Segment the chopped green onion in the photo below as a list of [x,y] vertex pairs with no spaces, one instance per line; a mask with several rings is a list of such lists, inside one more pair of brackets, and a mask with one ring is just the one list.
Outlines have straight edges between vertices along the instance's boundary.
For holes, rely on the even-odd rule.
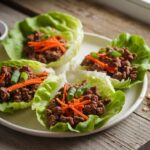
[[69,101],[73,99],[76,92],[76,88],[70,88],[67,95],[67,100],[69,100]]
[[89,87],[89,85],[84,85],[86,86],[80,86],[82,87],[78,88],[75,94],[76,99],[77,98],[81,97],[84,93]]
[[101,48],[99,51],[99,53],[101,53],[106,52],[106,48]]
[[27,80],[28,78],[28,74],[26,72],[22,72],[20,76],[20,80],[21,82]]
[[110,55],[114,57],[119,57],[123,55],[119,52],[117,51],[116,51],[112,51],[108,53]]
[[91,52],[90,55],[95,58],[97,59],[98,57],[97,53],[95,52]]
[[11,80],[11,84],[14,84],[18,82],[20,75],[20,71],[19,70],[15,70],[12,75]]

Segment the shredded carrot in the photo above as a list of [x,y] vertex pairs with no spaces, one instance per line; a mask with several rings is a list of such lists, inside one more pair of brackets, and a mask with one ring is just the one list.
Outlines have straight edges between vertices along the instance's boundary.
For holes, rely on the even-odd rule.
[[92,101],[90,100],[86,100],[80,103],[84,105],[87,104],[88,104]]
[[57,43],[54,43],[50,45],[45,46],[45,45],[41,47],[42,46],[37,46],[35,49],[36,52],[42,52],[52,48],[59,47],[60,47],[63,53],[65,50],[63,46],[65,45],[62,43],[61,44],[56,42]]
[[84,97],[84,96],[81,97],[77,99],[73,99],[76,100],[82,101]]
[[0,77],[0,83],[4,80],[5,76],[5,73],[3,73]]
[[31,47],[33,47],[36,53],[37,52],[42,52],[50,49],[53,48],[59,47],[62,52],[64,53],[65,51],[65,46],[64,48],[65,43],[60,42],[56,37],[50,37],[49,39],[41,41],[33,42],[28,42],[28,46]]
[[85,58],[94,62],[99,65],[102,69],[106,69],[108,72],[113,73],[117,70],[115,69],[117,68],[111,67],[109,65],[104,63],[97,59],[96,59],[89,55],[88,54]]
[[83,109],[85,104],[87,104],[91,102],[91,100],[87,100],[80,102],[80,100],[78,99],[73,100],[73,102],[71,102],[68,104],[66,104],[63,102],[58,98],[56,98],[57,102],[62,106],[62,111],[64,112],[69,108],[73,110],[74,112],[75,113],[79,115],[85,119],[86,120],[88,120],[88,117],[84,114],[82,113],[82,109]]
[[68,104],[66,104],[59,99],[60,98],[56,98],[57,102],[61,104],[63,106],[68,107]]
[[39,74],[36,75],[39,77],[47,76],[49,74],[45,71]]
[[10,92],[15,90],[19,88],[23,88],[22,87],[34,84],[40,84],[43,80],[40,78],[34,78],[32,79],[26,80],[26,81],[15,84],[7,88],[6,90]]
[[89,116],[87,116],[81,112],[77,110],[74,106],[70,105],[68,106],[76,113],[82,117],[86,120],[90,119],[87,117]]
[[117,70],[115,69],[117,68],[108,66],[107,69],[110,73],[113,73]]
[[96,63],[101,67],[104,69],[105,67],[106,69],[107,64],[104,63],[96,59],[89,55],[88,54],[85,58],[92,61]]
[[[43,80],[47,78],[47,76],[43,76],[41,77],[37,77]],[[34,79],[34,78],[33,77],[33,79]]]
[[69,105],[72,105],[76,107],[83,107],[83,105],[80,101],[74,100],[71,102],[70,101],[68,105],[67,103],[67,105],[62,107],[62,108],[64,111],[69,108]]
[[82,117],[84,120],[88,120],[88,116],[87,116],[82,112],[84,107],[84,105],[91,103],[91,100],[88,100],[84,99],[84,96],[81,97],[77,99],[78,98],[74,98],[70,103],[69,101],[67,105],[65,102],[65,101],[67,94],[68,84],[66,84],[64,85],[63,94],[63,98],[61,100],[58,98],[56,98],[56,101],[61,105],[62,111],[62,112],[68,114],[69,116],[68,112],[69,110],[67,109],[71,109],[74,113],[74,115],[78,115]]
[[105,53],[97,53],[98,56],[102,57],[108,55]]
[[66,84],[65,83],[64,88],[63,95],[62,102],[65,102],[65,98],[67,97],[67,91],[68,85]]

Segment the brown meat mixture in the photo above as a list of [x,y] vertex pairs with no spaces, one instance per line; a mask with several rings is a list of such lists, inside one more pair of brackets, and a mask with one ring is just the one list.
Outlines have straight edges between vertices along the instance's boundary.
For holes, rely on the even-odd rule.
[[3,81],[0,82],[0,103],[7,102],[18,102],[22,101],[27,102],[31,100],[32,100],[33,97],[39,85],[39,84],[32,85],[26,86],[22,88],[17,89],[11,92],[9,92],[5,89],[8,87],[12,85],[11,80],[12,75],[15,70],[19,70],[20,74],[22,72],[26,72],[28,75],[28,79],[34,78],[35,76],[32,71],[28,66],[24,66],[20,68],[12,67],[3,66],[2,68],[1,66],[0,76],[4,74],[5,74],[5,76],[3,80]]
[[[61,105],[57,101],[56,99],[58,98],[61,100],[63,97],[64,86],[58,92],[54,98],[50,100],[50,104],[48,106],[46,110],[47,126],[49,127],[54,125],[59,122],[70,123],[71,126],[74,127],[80,122],[81,122],[85,121],[83,117],[77,114],[75,114],[70,108],[67,112],[63,112]],[[86,116],[93,114],[93,115],[97,115],[99,116],[105,113],[105,107],[110,101],[109,99],[105,98],[103,98],[96,93],[97,90],[95,86],[94,87],[90,87],[86,88],[80,97],[77,97],[74,95],[73,99],[77,99],[78,98],[83,97],[83,101],[86,100],[91,100],[91,102],[87,104],[85,104],[83,110],[82,109],[83,114],[88,115]],[[80,84],[68,84],[67,93],[69,92],[70,88],[74,88],[77,90],[82,87],[87,85],[85,84],[88,84],[84,81]],[[65,98],[65,102],[66,104],[70,103],[70,100],[67,99],[67,97]]]
[[[31,42],[36,42],[44,40],[45,38],[44,34],[40,32],[35,32],[32,34],[28,35],[25,43],[24,49],[23,49],[25,57],[29,59],[38,61],[46,64],[52,62],[57,61],[64,53],[63,54],[59,47],[48,49],[46,51],[42,52],[35,52],[33,47],[29,47],[27,43],[33,41]],[[66,41],[60,36],[56,36],[57,40],[59,40],[59,42],[65,43],[66,46]]]
[[[115,48],[107,47],[106,50],[106,55],[105,57],[99,56],[95,59],[97,59],[104,63],[109,65],[110,67],[114,67],[116,69],[115,72],[111,73],[107,70],[105,70],[102,68],[96,63],[90,60],[86,59],[86,58],[82,61],[81,66],[85,66],[86,69],[90,71],[101,71],[105,72],[110,76],[113,78],[120,80],[125,79],[125,80],[129,78],[132,80],[135,80],[137,77],[137,68],[132,66],[131,63],[136,57],[136,55],[128,50],[128,48]],[[109,54],[113,51],[116,51],[120,53],[121,55],[122,56],[115,57]]]

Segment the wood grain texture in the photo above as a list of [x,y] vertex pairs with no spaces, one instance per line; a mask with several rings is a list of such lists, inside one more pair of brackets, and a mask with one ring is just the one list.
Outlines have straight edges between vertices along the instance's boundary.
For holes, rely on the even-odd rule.
[[9,8],[4,5],[0,4],[0,19],[6,22],[9,28],[13,26],[16,22],[22,20],[26,17],[27,17],[25,14],[19,13],[13,9]]
[[14,131],[5,127],[0,126],[0,148],[11,150],[27,150],[29,149],[36,150],[40,149],[45,150],[49,149],[53,150],[57,149],[58,150],[74,150],[78,149],[87,150],[106,150],[130,150],[137,149],[140,145],[144,144],[147,139],[150,138],[150,129],[149,131],[150,122],[144,119],[138,117],[137,115],[133,114],[128,119],[113,127],[103,132],[88,136],[84,137],[72,138],[64,139],[44,138],[36,137],[19,133],[19,132]]
[[[50,149],[67,150],[65,149],[71,150],[82,149],[89,150],[93,149],[94,150],[118,150],[122,149],[124,150],[131,149],[136,149],[143,144],[147,142],[150,138],[150,123],[149,119],[150,117],[150,113],[145,113],[141,111],[141,108],[147,104],[144,100],[143,103],[137,111],[128,117],[128,119],[109,129],[104,132],[85,137],[64,139],[52,139],[35,137],[18,133],[0,125],[0,149],[13,150],[26,150],[31,149],[35,150],[40,149],[45,150]],[[32,1],[26,0],[27,1],[19,0],[13,0],[13,2],[18,4],[27,9],[24,10],[30,10],[36,14],[46,12],[50,10],[58,10],[71,13],[80,19],[83,23],[85,31],[93,32],[107,36],[111,38],[115,37],[118,33],[123,32],[127,32],[139,34],[143,36],[146,40],[146,41],[150,43],[150,30],[149,26],[132,19],[113,10],[104,6],[93,3],[89,1],[69,0],[42,0],[44,1],[36,0]],[[1,4],[0,5],[0,18],[8,23],[10,28],[17,21],[24,19],[27,16]],[[150,90],[150,84],[149,86],[149,92]]]

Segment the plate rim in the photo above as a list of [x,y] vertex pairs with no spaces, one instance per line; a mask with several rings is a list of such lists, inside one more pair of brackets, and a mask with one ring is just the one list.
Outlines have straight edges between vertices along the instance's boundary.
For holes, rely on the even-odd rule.
[[[146,93],[148,86],[148,77],[146,73],[144,79],[142,87],[142,89],[140,94],[136,101],[130,109],[124,114],[119,118],[114,121],[116,122],[111,122],[106,126],[104,126],[93,131],[85,133],[73,133],[71,132],[67,133],[59,132],[41,131],[34,129],[32,129],[20,126],[10,122],[2,118],[0,118],[0,124],[4,126],[19,132],[24,133],[30,135],[38,136],[41,137],[58,138],[64,138],[75,137],[84,136],[96,133],[107,129],[117,124],[128,117],[132,112],[136,110],[143,100],[146,94]],[[84,34],[87,36],[92,36],[103,39],[109,41],[111,41],[111,39],[105,36],[96,34],[94,33],[85,32]]]

